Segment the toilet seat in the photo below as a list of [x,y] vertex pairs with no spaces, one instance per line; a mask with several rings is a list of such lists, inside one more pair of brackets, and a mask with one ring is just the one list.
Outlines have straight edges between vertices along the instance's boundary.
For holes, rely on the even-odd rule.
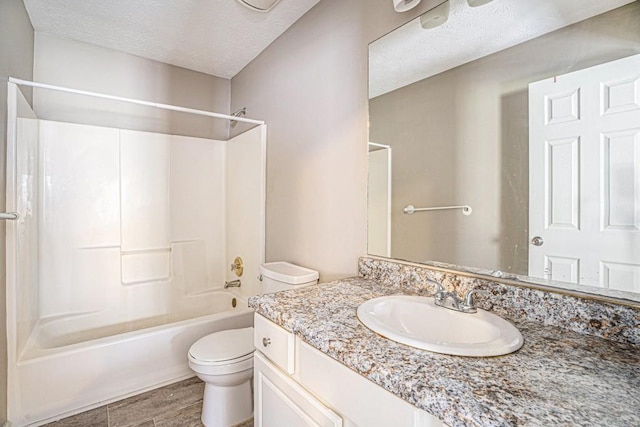
[[191,353],[188,354],[189,360],[200,365],[205,366],[222,366],[238,364],[247,360],[253,360],[253,351],[252,353],[236,358],[237,359],[232,359],[221,361],[204,361],[194,357]]
[[247,328],[221,331],[206,336],[194,343],[190,349],[188,355],[189,366],[197,373],[208,375],[224,375],[239,372],[253,368],[253,354],[254,350],[253,341],[253,327]]
[[238,359],[238,361],[230,361],[214,363],[203,362],[196,359],[189,355],[188,360],[188,364],[191,369],[198,374],[202,375],[217,376],[222,376],[230,374],[233,374],[253,369],[253,354],[251,354]]
[[205,364],[216,364],[233,363],[245,356],[252,354],[254,350],[253,341],[254,327],[247,327],[249,328],[226,330],[210,334],[200,339],[193,344],[189,351],[189,356],[196,360]]

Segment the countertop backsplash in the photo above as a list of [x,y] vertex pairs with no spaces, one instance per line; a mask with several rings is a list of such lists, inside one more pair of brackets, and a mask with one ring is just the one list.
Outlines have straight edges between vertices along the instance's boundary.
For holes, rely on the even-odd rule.
[[489,292],[475,295],[478,307],[495,313],[502,317],[515,321],[529,321],[624,343],[640,345],[640,309],[638,308],[553,292],[495,282],[488,279],[475,278],[437,270],[429,267],[374,258],[361,257],[358,264],[359,275],[364,278],[374,280],[388,286],[397,287],[410,293],[434,296],[437,287],[426,279],[438,281],[449,291],[454,291],[462,296],[472,289],[481,289]]

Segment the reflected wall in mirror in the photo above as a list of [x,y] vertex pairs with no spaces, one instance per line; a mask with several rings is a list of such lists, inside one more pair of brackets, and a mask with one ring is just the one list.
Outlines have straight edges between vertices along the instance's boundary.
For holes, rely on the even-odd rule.
[[[616,0],[564,0],[537,2],[526,0],[497,0],[472,8],[466,0],[449,0],[446,7],[440,6],[371,44],[369,86],[370,142],[393,149],[388,247],[370,236],[385,236],[376,213],[369,211],[370,254],[423,263],[441,263],[463,270],[640,301],[640,1]],[[409,204],[416,208],[415,213],[404,213]],[[372,174],[381,169],[371,166]]]

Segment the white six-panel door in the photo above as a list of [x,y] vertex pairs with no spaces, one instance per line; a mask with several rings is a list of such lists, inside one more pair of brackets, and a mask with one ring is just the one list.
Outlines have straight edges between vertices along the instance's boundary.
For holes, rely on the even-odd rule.
[[640,54],[630,57],[530,84],[529,89],[530,144],[529,163],[530,190],[529,223],[529,276],[615,289],[640,292]]

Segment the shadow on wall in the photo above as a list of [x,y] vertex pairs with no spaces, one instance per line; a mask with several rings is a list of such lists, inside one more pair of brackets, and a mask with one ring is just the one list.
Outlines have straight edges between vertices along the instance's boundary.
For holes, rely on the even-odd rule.
[[[34,80],[49,84],[100,93],[221,113],[229,114],[230,80],[147,59],[101,47],[37,32],[35,39],[35,57]],[[229,123],[224,120],[101,99],[46,90],[36,90],[34,94],[34,110],[40,119],[115,128],[221,140],[227,140],[229,136]]]

